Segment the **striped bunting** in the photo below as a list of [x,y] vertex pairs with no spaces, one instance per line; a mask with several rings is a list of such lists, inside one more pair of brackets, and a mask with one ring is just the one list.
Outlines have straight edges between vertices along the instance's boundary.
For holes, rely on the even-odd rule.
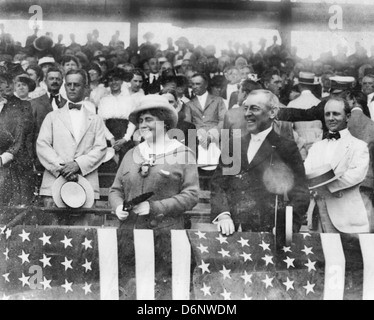
[[190,299],[205,300],[273,299],[280,300],[374,300],[374,234],[362,234],[357,236],[333,234],[293,234],[291,241],[278,251],[274,246],[274,236],[268,233],[237,233],[227,238],[217,232],[203,232],[195,230],[174,230],[169,233],[149,230],[132,230],[109,228],[93,228],[34,226],[18,226],[10,230],[0,229],[0,299],[107,300],[171,300],[186,300]]

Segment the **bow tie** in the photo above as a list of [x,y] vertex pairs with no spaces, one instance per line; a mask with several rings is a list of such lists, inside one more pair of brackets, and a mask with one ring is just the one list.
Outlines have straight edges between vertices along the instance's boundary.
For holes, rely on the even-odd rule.
[[331,132],[327,133],[326,138],[330,140],[333,139],[337,140],[341,137],[339,132],[329,133]]
[[70,103],[69,101],[69,109],[75,109],[80,110],[82,106],[82,104],[78,104]]
[[56,104],[58,107],[60,103],[59,96],[60,95],[55,95],[51,94],[50,97],[49,101],[50,101],[51,104],[54,99]]

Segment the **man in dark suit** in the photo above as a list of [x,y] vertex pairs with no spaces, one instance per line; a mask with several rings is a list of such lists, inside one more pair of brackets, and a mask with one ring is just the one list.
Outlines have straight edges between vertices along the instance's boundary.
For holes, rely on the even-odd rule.
[[[33,144],[33,150],[35,150],[35,146],[41,126],[47,114],[52,111],[60,108],[66,103],[66,99],[59,95],[59,91],[62,85],[63,81],[63,77],[62,73],[60,69],[56,67],[51,67],[47,72],[45,81],[47,86],[47,93],[41,96],[30,101],[35,125]],[[37,170],[44,170],[36,156],[36,152],[34,152],[35,156],[34,162]]]
[[160,70],[160,66],[157,58],[153,57],[151,57],[148,61],[148,66],[149,64],[150,71],[149,75],[147,79],[145,79],[144,86],[145,95],[146,94],[154,94],[158,93],[161,89],[161,77],[159,72]]
[[34,117],[36,124],[36,139],[39,132],[42,123],[45,117],[48,113],[61,107],[66,103],[66,99],[60,96],[59,91],[62,85],[63,81],[63,76],[61,70],[56,67],[51,67],[47,72],[45,81],[47,86],[47,93],[37,98],[30,100]]
[[[213,223],[217,224],[218,230],[224,234],[229,235],[236,231],[241,226],[241,231],[266,232],[271,232],[275,226],[275,206],[277,206],[277,228],[284,225],[285,206],[290,204],[293,208],[293,231],[298,232],[304,220],[309,201],[309,194],[302,160],[295,142],[286,139],[274,132],[272,125],[279,107],[279,100],[274,94],[267,90],[254,90],[248,96],[244,104],[248,134],[240,138],[235,135],[231,141],[231,155],[234,163],[241,163],[240,172],[236,174],[230,170],[231,165],[226,164],[222,155],[218,166],[212,178],[211,185],[211,218]],[[240,152],[235,151],[235,147],[240,144],[241,148]]]

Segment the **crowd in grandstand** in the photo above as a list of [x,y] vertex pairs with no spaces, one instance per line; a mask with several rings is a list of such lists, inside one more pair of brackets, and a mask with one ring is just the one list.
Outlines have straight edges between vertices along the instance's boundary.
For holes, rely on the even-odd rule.
[[[296,177],[285,193],[291,190],[301,202],[295,204],[299,209],[295,231],[305,222],[309,201],[314,195],[321,215],[326,205],[333,225],[321,231],[364,232],[371,230],[373,191],[372,157],[374,106],[374,55],[370,55],[357,41],[355,53],[348,55],[345,47],[337,47],[337,54],[324,53],[316,60],[298,58],[296,47],[288,48],[274,36],[269,46],[265,38],[260,40],[260,49],[254,53],[251,38],[246,44],[228,43],[227,49],[217,52],[213,45],[195,46],[192,39],[181,37],[175,40],[168,37],[166,50],[161,50],[161,45],[153,42],[154,36],[151,32],[144,34],[144,42],[136,49],[126,46],[117,30],[108,44],[101,43],[99,30],[94,29],[87,37],[87,42],[79,44],[71,33],[69,46],[62,44],[63,38],[61,34],[55,44],[49,33],[38,35],[39,29],[28,37],[24,47],[0,25],[0,157],[1,161],[0,190],[1,205],[33,205],[37,195],[52,196],[52,191],[45,191],[46,172],[42,184],[37,174],[46,170],[54,180],[61,174],[68,179],[76,179],[76,174],[89,175],[98,170],[127,173],[126,165],[131,166],[128,153],[146,139],[139,128],[139,117],[132,121],[131,114],[148,103],[145,97],[153,97],[154,107],[160,107],[166,100],[178,116],[174,125],[170,129],[180,129],[171,136],[195,155],[199,174],[212,177],[212,219],[224,233],[230,234],[241,223],[242,229],[249,224],[249,230],[270,230],[275,221],[258,222],[260,211],[266,209],[249,206],[251,199],[236,197],[241,191],[251,193],[257,180],[255,176],[238,188],[236,178],[239,172],[229,177],[222,177],[223,162],[218,160],[226,141],[222,129],[228,129],[227,139],[235,139],[234,129],[238,129],[241,137],[266,131],[257,124],[270,124],[276,135],[293,143],[296,147],[287,145],[294,155],[285,162]],[[345,130],[347,126],[351,135],[363,141],[362,162],[352,160],[359,151],[354,151],[342,170],[362,171],[358,178],[351,175],[337,177],[340,186],[309,194],[305,175],[319,168],[310,158],[318,156],[315,144],[325,139],[328,133]],[[60,154],[70,146],[52,146],[52,139],[56,139],[58,122],[51,114],[69,104],[82,105],[98,124],[92,132],[92,138],[70,164]],[[332,212],[342,208],[342,200],[337,205],[335,200],[357,186],[367,220],[336,222],[343,218],[335,217]],[[265,95],[271,111],[276,100],[276,111],[267,113],[265,119],[256,118],[257,126],[251,130],[250,109],[261,100],[255,94]],[[235,225],[228,221],[240,215],[240,208],[232,208],[231,199],[247,201],[244,208],[258,212],[253,221],[237,219]],[[194,199],[183,199],[172,205],[180,211],[192,208],[197,202],[196,181],[190,181]],[[329,118],[340,112],[342,126],[335,130]],[[163,169],[164,174],[188,174],[185,169]],[[118,174],[112,192],[121,188],[121,179]],[[94,157],[82,160],[94,147],[98,150]],[[72,121],[72,133],[79,131],[79,122]],[[272,144],[282,149],[286,144],[281,140]],[[356,193],[350,201],[356,201],[356,211],[360,206]],[[252,155],[247,157],[250,164],[264,139]],[[105,160],[105,153],[109,154],[109,149],[114,151],[111,158]],[[157,209],[160,214],[164,205],[161,201]],[[80,143],[76,136],[69,144]],[[330,147],[338,153],[342,146]],[[333,157],[332,153],[328,160],[333,168]],[[161,103],[154,95],[163,96]],[[335,111],[342,104],[344,111]],[[182,206],[183,200],[189,203],[187,207]],[[59,168],[53,162],[60,159]],[[120,210],[120,218],[127,216]],[[279,151],[280,160],[286,159]],[[300,184],[300,192],[294,189]],[[361,118],[357,120],[357,109]],[[50,155],[56,151],[56,158]]]

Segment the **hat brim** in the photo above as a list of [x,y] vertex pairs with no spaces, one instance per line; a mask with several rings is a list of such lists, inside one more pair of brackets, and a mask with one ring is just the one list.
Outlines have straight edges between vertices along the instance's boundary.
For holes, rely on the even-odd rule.
[[143,106],[138,107],[137,109],[131,112],[129,116],[129,120],[134,124],[136,125],[137,123],[138,114],[146,111],[152,109],[162,109],[168,112],[168,116],[171,120],[171,128],[176,128],[178,121],[178,115],[175,109],[172,109],[172,107],[168,107],[160,106],[154,105],[156,106],[147,106],[141,107]]
[[36,89],[36,85],[35,81],[30,78],[26,77],[19,77],[18,76],[17,81],[21,82],[26,83],[27,87],[28,85],[29,91],[30,92],[31,92],[35,90]]
[[320,83],[316,81],[312,83],[311,82],[307,82],[299,81],[299,84],[310,85],[317,85]]
[[339,176],[334,176],[334,177],[319,184],[313,186],[309,186],[309,189],[312,190],[317,188],[328,184],[340,178],[340,174]]
[[[63,200],[61,196],[61,189],[63,185],[67,182],[69,182],[62,176],[61,176],[57,178],[52,186],[52,197],[57,207],[61,208],[65,208],[68,207]],[[81,186],[82,186],[85,191],[86,195],[86,200],[82,206],[81,208],[91,208],[94,204],[95,199],[94,198],[94,191],[91,185],[87,179],[80,175],[78,175],[78,181],[77,183]]]

